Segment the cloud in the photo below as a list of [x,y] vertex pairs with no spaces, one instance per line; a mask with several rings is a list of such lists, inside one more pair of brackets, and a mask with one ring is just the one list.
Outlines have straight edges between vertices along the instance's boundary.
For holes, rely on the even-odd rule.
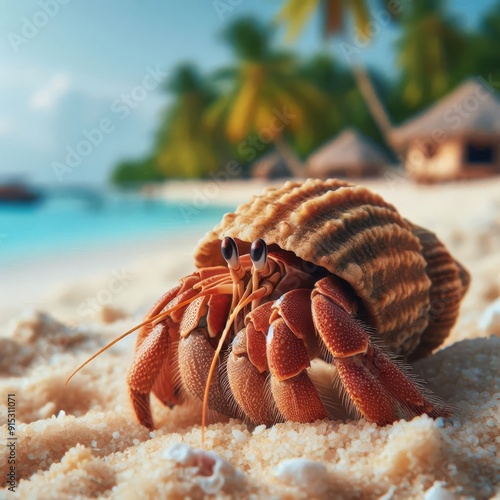
[[30,99],[30,107],[34,109],[41,109],[45,110],[54,108],[61,96],[65,94],[69,87],[69,78],[67,74],[63,73],[58,73],[53,76],[45,87],[37,89],[32,95]]

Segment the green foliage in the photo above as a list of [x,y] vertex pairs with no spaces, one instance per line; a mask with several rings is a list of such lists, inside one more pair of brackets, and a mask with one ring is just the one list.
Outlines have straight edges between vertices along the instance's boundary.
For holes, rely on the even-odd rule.
[[239,60],[248,61],[263,61],[269,58],[270,54],[270,49],[273,29],[251,18],[241,18],[230,24],[222,33],[222,38],[233,51],[235,55]]
[[[219,72],[216,76],[220,91],[220,96],[210,111],[210,119],[212,123],[223,128],[230,143],[239,149],[244,148],[246,140],[253,135],[257,136],[258,140],[254,147],[254,155],[268,150],[271,142],[278,147],[286,147],[285,140],[293,139],[297,150],[307,152],[315,143],[316,138],[326,127],[329,120],[330,98],[315,85],[299,74],[297,58],[293,54],[275,49],[272,43],[272,30],[253,19],[243,18],[228,26],[223,33],[223,38],[229,46],[236,59],[234,65]],[[298,168],[296,163],[289,168]]]
[[496,5],[485,17],[480,25],[479,30],[469,35],[465,52],[462,56],[462,64],[460,68],[462,74],[475,75],[480,75],[492,86],[499,92],[500,86],[500,1]]
[[423,107],[428,105],[444,95],[457,84],[457,77],[464,77],[456,72],[460,66],[467,41],[465,32],[445,13],[443,0],[422,0],[418,2],[412,2],[402,17],[402,30],[398,45],[399,55],[398,59],[401,72],[402,100],[410,113],[417,111]]
[[218,168],[223,159],[224,145],[216,130],[209,126],[207,119],[207,112],[215,97],[214,93],[210,86],[193,66],[184,64],[178,67],[165,88],[173,95],[173,103],[166,111],[163,117],[162,125],[157,137],[154,154],[154,158],[158,168],[167,178],[196,178],[205,177]]
[[[324,107],[326,118],[316,132],[309,148],[302,153],[307,154],[343,130],[346,126],[354,126],[365,134],[374,138],[379,142],[384,141],[361,95],[351,70],[334,59],[330,54],[320,53],[313,56],[302,64],[299,69],[300,74],[314,86],[321,90],[330,99],[330,107]],[[391,84],[375,74],[374,84],[383,101]]]
[[111,177],[111,182],[117,185],[134,187],[145,182],[158,182],[164,180],[165,176],[160,172],[152,158],[148,158],[144,160],[128,160],[120,162],[115,168]]
[[[203,178],[223,168],[227,161],[237,160],[246,176],[253,160],[288,141],[300,156],[305,157],[320,145],[348,126],[354,126],[381,143],[383,139],[358,88],[351,69],[338,61],[329,53],[320,53],[301,60],[293,53],[276,48],[274,41],[274,28],[252,19],[237,19],[222,31],[221,36],[234,55],[234,62],[229,68],[221,68],[209,75],[202,74],[191,64],[183,64],[176,68],[165,88],[172,100],[163,114],[152,152],[143,160],[122,162],[116,168],[111,181],[120,184],[130,184],[176,178]],[[406,3],[397,19],[400,33],[396,46],[400,71],[392,81],[370,70],[372,84],[395,124],[411,117],[451,90],[469,76],[481,76],[493,86],[500,86],[500,2],[486,15],[477,31],[470,32],[462,28],[447,14],[445,0],[421,0]],[[349,2],[338,0],[320,2],[316,0],[286,0],[280,16],[292,36],[297,34],[316,8],[324,15],[324,28],[327,33],[339,31],[346,13],[354,17],[359,29],[367,19],[366,1]],[[270,131],[270,124],[276,121],[276,113],[285,110],[293,116],[281,131]]]

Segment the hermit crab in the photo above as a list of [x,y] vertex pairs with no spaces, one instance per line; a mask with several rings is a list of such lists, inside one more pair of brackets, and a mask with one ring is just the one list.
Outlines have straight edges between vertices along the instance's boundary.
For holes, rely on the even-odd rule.
[[[178,285],[161,297],[140,326],[134,359],[128,375],[129,394],[139,422],[150,429],[154,428],[150,405],[151,391],[163,403],[170,406],[194,397],[203,400],[203,424],[208,408],[224,414],[247,419],[258,425],[288,420],[306,422],[333,417],[331,400],[343,402],[352,412],[381,425],[426,413],[432,417],[450,416],[450,408],[422,384],[405,361],[428,355],[443,342],[456,320],[461,300],[469,285],[469,275],[433,233],[404,219],[394,207],[367,189],[336,180],[309,179],[303,182],[287,182],[282,188],[269,188],[228,215],[201,240],[195,252],[196,272],[180,280]],[[314,370],[319,364],[330,368],[328,381],[319,383]]]

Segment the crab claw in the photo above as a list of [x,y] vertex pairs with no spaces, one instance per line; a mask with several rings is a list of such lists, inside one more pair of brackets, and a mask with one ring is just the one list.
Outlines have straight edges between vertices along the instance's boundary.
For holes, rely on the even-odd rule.
[[332,278],[328,277],[318,281],[312,295],[312,315],[315,327],[328,350],[332,355],[343,385],[348,395],[362,415],[368,420],[383,425],[391,423],[405,416],[415,416],[425,413],[433,417],[446,417],[451,415],[449,409],[438,401],[435,396],[424,394],[425,390],[408,377],[407,373],[411,368],[401,368],[385,354],[381,348],[371,343],[368,333],[351,315],[355,304],[348,295],[341,293],[339,288]]

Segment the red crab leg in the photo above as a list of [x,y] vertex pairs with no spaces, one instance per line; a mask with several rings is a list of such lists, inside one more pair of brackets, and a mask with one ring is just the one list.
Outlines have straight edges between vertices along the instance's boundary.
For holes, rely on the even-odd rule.
[[267,338],[267,354],[270,370],[272,375],[271,382],[273,396],[280,411],[288,421],[310,422],[327,417],[327,412],[317,390],[312,383],[306,370],[310,367],[310,360],[318,356],[319,346],[310,311],[311,289],[297,289],[286,293],[272,305],[273,311],[270,318],[271,324]]
[[274,399],[280,411],[287,420],[302,422],[310,422],[320,419],[327,418],[327,413],[316,389],[306,373],[306,369],[310,366],[309,356],[305,345],[302,339],[298,338],[286,324],[282,318],[276,318],[269,329],[267,340],[267,354],[269,366],[272,375],[271,380],[271,388]]
[[[260,372],[253,363],[249,360],[247,346],[247,327],[241,330],[236,336],[233,341],[231,351],[228,357],[227,366],[227,373],[231,391],[238,405],[242,410],[245,416],[258,425],[260,424],[271,425],[279,419],[278,413],[271,396],[268,375],[266,372]],[[256,335],[262,335],[258,331]]]
[[[207,339],[207,333],[204,329],[200,328],[193,331],[186,337],[181,339],[179,343],[179,369],[183,383],[189,394],[198,399],[203,399],[207,382],[208,374],[210,368],[214,357],[214,349]],[[225,395],[222,388],[224,385],[221,380],[221,371],[217,369],[210,381],[210,388],[208,398],[208,405],[211,409],[232,417],[238,417],[234,411],[235,405],[229,394]],[[217,359],[217,368],[220,366],[219,359]]]
[[[153,327],[146,325],[140,330],[137,340],[134,360],[129,370],[127,381],[132,404],[139,422],[150,429],[154,429],[150,406],[150,392],[156,380],[161,373],[164,385],[159,397],[163,402],[173,404],[177,402],[178,388],[174,388],[172,374],[164,362],[170,358],[172,345],[172,341],[166,321]],[[175,298],[183,286],[179,285],[162,296],[149,313],[147,317],[153,317]]]
[[350,309],[353,302],[339,290],[334,281],[327,277],[318,282],[312,296],[312,316],[317,330],[328,350],[332,355],[343,385],[353,402],[366,419],[382,425],[391,423],[406,415],[413,416],[426,413],[433,417],[449,416],[449,409],[439,404],[435,405],[429,401],[419,388],[380,348],[372,344],[368,334],[353,318],[346,309]]
[[[146,319],[155,320],[143,326],[138,335],[134,360],[129,370],[128,379],[129,391],[133,407],[140,423],[151,429],[154,427],[150,406],[150,394],[152,390],[164,404],[171,405],[178,403],[181,387],[176,379],[178,366],[176,359],[180,325],[185,328],[186,319],[194,316],[197,320],[190,326],[193,331],[199,320],[198,309],[203,309],[217,293],[228,294],[228,285],[224,282],[228,279],[227,269],[220,267],[202,269],[197,275],[190,275],[182,279],[179,285],[164,295],[151,310]],[[213,300],[217,304],[223,306],[224,300]],[[194,288],[201,282],[201,293]],[[215,322],[210,314],[209,327]],[[198,307],[192,307],[196,301]],[[226,295],[227,301],[231,299]]]
[[246,416],[251,419],[254,423],[270,425],[275,422],[282,419],[274,403],[270,390],[266,352],[266,338],[273,302],[267,302],[248,314],[245,319],[246,327],[239,332],[233,341],[227,364],[228,377],[231,390],[238,404]]

